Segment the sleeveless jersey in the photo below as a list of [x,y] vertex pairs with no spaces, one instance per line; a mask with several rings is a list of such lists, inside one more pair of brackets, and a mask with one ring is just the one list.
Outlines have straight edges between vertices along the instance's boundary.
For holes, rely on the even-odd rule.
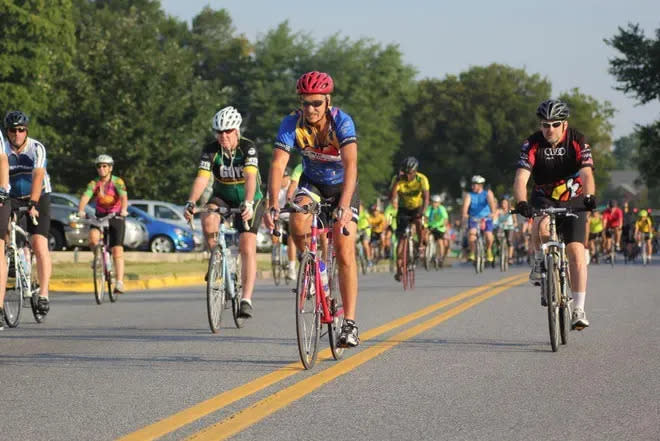
[[481,218],[489,216],[491,214],[491,210],[487,200],[488,191],[483,190],[479,193],[470,192],[470,205],[468,211],[470,217],[477,218]]

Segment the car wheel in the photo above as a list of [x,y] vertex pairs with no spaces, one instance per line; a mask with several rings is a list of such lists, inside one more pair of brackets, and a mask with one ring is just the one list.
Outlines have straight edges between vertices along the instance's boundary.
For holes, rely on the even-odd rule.
[[55,227],[51,226],[49,231],[48,242],[48,246],[50,251],[59,251],[65,248],[65,241],[63,233],[59,229]]
[[167,253],[174,252],[174,243],[169,237],[160,235],[162,236],[157,236],[152,239],[149,246],[151,251],[155,253]]

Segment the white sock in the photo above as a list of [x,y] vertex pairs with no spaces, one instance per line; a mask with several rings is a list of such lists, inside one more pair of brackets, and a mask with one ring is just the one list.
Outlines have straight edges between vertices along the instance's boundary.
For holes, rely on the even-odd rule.
[[577,308],[584,310],[584,306],[586,298],[586,292],[573,292],[574,306],[577,310]]
[[245,302],[249,304],[251,306],[252,306],[252,302],[251,299],[247,299],[243,298],[242,300],[241,298],[241,302]]
[[289,268],[294,268],[295,270],[296,266],[296,262],[294,259],[293,261],[289,261]]

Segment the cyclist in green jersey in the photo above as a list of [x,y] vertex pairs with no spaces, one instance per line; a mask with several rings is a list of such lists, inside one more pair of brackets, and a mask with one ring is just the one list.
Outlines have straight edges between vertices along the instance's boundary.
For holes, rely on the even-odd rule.
[[383,239],[385,250],[385,255],[387,258],[391,258],[392,246],[392,237],[393,233],[396,229],[397,225],[396,219],[397,215],[397,210],[390,201],[386,207],[384,211],[384,215],[386,220],[386,227]]
[[[235,217],[234,228],[240,232],[239,249],[241,255],[243,296],[241,300],[239,317],[252,318],[252,297],[256,276],[256,236],[264,210],[263,197],[261,190],[261,181],[258,168],[258,154],[254,142],[241,136],[240,129],[242,118],[239,112],[233,107],[229,106],[222,109],[213,117],[212,128],[215,132],[216,140],[204,147],[200,160],[197,176],[193,184],[184,212],[185,219],[190,220],[194,214],[195,204],[202,194],[210,179],[214,177],[213,193],[206,205],[211,209],[223,206],[242,209],[241,218]],[[218,213],[204,213],[201,221],[208,247],[211,250],[216,244],[220,218]]]
[[369,244],[370,239],[371,235],[371,227],[368,214],[363,205],[360,201],[359,209],[359,213],[357,225],[357,232],[358,240],[362,243],[365,255],[366,255],[369,265],[372,266],[372,257],[371,250]]
[[442,199],[441,196],[436,194],[432,196],[431,200],[432,204],[425,210],[425,217],[427,220],[428,228],[427,230],[429,235],[427,241],[430,240],[432,235],[437,244],[436,251],[436,258],[440,267],[443,266],[445,257],[447,253],[447,240],[445,239],[445,235],[448,224],[448,214],[446,208],[441,204]]

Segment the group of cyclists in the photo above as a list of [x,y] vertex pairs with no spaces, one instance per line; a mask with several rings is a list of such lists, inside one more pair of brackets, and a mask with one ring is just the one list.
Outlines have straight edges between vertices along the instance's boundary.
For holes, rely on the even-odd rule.
[[[276,229],[276,222],[284,222],[286,235],[275,239],[288,243],[288,278],[295,278],[297,251],[305,249],[310,230],[311,215],[300,212],[280,216],[280,210],[293,200],[299,206],[322,200],[330,205],[328,214],[334,221],[333,237],[344,316],[339,342],[341,347],[355,347],[360,343],[357,320],[358,275],[355,249],[357,240],[363,241],[370,263],[375,256],[388,256],[396,252],[396,280],[401,280],[403,241],[395,240],[412,231],[417,237],[420,250],[433,240],[437,246],[435,258],[441,266],[450,248],[449,231],[453,229],[440,195],[431,196],[428,177],[419,171],[419,161],[413,157],[406,157],[391,182],[389,198],[383,211],[379,203],[373,204],[367,214],[359,200],[358,179],[358,146],[356,129],[352,116],[332,104],[334,81],[328,73],[313,71],[302,75],[295,84],[300,106],[282,119],[275,140],[266,192],[262,191],[258,146],[242,134],[242,116],[235,107],[224,107],[213,116],[211,127],[216,138],[202,149],[197,172],[183,214],[189,221],[198,210],[198,202],[202,199],[202,227],[207,246],[211,249],[217,239],[220,217],[214,209],[221,207],[238,208],[241,215],[234,218],[234,226],[238,231],[243,293],[239,308],[239,317],[252,318],[255,306],[252,299],[256,276],[256,233],[262,221],[271,230]],[[473,259],[478,229],[484,235],[487,261],[493,261],[494,229],[498,229],[507,237],[509,246],[502,251],[512,258],[518,242],[528,240],[533,266],[529,279],[538,284],[543,263],[540,247],[548,235],[547,217],[535,216],[535,209],[550,206],[596,209],[593,163],[590,147],[581,133],[568,125],[569,107],[561,101],[547,100],[538,106],[539,130],[529,136],[522,145],[513,182],[513,198],[503,197],[498,206],[493,192],[485,187],[485,179],[477,174],[471,178],[471,190],[464,193],[460,223],[467,234],[468,259]],[[46,154],[42,144],[28,137],[28,118],[21,112],[9,112],[3,121],[8,140],[2,139],[4,153],[0,157],[0,242],[6,237],[10,203],[29,207],[29,215],[39,221],[27,223],[37,261],[40,287],[38,304],[44,314],[49,310],[48,289],[51,267],[47,244],[50,182],[46,169]],[[117,271],[117,291],[123,291],[123,217],[127,215],[127,194],[124,182],[112,174],[114,162],[108,155],[100,155],[95,162],[98,178],[90,182],[80,201],[79,216],[84,216],[84,207],[95,198],[97,217],[113,213],[117,214],[110,227],[112,253]],[[588,234],[586,213],[559,221],[558,228],[565,242],[570,266],[572,291],[575,304],[572,320],[573,329],[583,329],[589,325],[584,309],[587,287],[587,266],[584,257]],[[619,209],[612,203],[604,225],[606,231],[612,226],[610,246],[619,246],[625,223]],[[7,279],[6,258],[0,258],[0,306]],[[650,217],[642,211],[634,227],[635,233],[650,234],[651,228],[641,221]],[[292,171],[287,167],[293,150],[302,155],[302,162]],[[98,243],[99,231],[91,231],[90,244]],[[527,184],[531,177],[535,184],[528,200]],[[210,198],[201,199],[210,183],[213,189]],[[519,215],[531,220],[521,220],[510,212],[513,205]],[[0,255],[5,245],[0,243]]]

